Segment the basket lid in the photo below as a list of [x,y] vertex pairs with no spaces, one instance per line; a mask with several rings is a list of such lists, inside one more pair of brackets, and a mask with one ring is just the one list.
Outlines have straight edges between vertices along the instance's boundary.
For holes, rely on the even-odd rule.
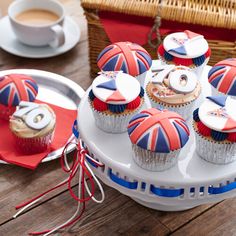
[[167,0],[128,0],[130,1],[124,0],[115,1],[107,0],[81,0],[81,4],[85,10],[99,10],[116,12],[140,16],[155,17],[161,4],[161,17],[166,20],[172,20],[185,23],[189,23],[215,27],[232,29],[236,29],[236,18],[234,17],[236,14],[236,0],[223,0],[219,1],[205,0],[200,1],[190,0],[175,0],[171,1]]

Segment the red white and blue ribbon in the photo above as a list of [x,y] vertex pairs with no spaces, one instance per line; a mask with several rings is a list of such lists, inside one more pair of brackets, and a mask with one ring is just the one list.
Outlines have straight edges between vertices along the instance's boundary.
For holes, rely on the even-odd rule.
[[[67,185],[71,196],[78,202],[77,208],[73,216],[65,222],[58,226],[54,228],[46,230],[39,232],[32,232],[28,234],[33,235],[42,235],[46,236],[51,234],[58,230],[74,225],[82,216],[85,210],[86,202],[92,200],[97,203],[101,203],[104,201],[105,197],[104,191],[102,186],[93,172],[87,162],[92,163],[98,167],[104,167],[104,165],[90,156],[88,150],[83,144],[82,139],[77,139],[78,142],[69,142],[64,148],[61,158],[61,164],[63,171],[69,174],[69,177],[54,187],[37,196],[25,203],[16,206],[16,209],[21,209],[12,217],[15,218],[23,212],[28,208],[41,200],[49,193],[58,188],[62,186]],[[67,158],[67,149],[72,145],[76,146],[76,151],[74,152],[72,165],[69,166]],[[79,176],[78,187],[78,191],[77,196],[73,190],[72,181],[77,174],[77,172]],[[97,185],[101,193],[101,199],[97,199],[94,197],[95,189],[95,185]],[[78,138],[79,134],[77,130],[77,120],[74,124],[72,129],[75,136]],[[91,182],[90,183],[91,189],[89,187],[87,181]]]

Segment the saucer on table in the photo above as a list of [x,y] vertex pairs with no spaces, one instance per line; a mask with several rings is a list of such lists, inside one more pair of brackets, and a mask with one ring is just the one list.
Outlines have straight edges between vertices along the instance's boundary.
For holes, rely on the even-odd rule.
[[57,48],[53,48],[49,46],[39,47],[33,47],[25,45],[18,41],[13,31],[12,30],[8,15],[0,20],[0,32],[4,33],[4,37],[0,37],[0,47],[4,50],[14,55],[29,58],[47,58],[59,55],[64,53],[68,51],[74,47],[79,41],[80,37],[80,29],[76,22],[70,17],[66,16],[64,21],[65,37],[65,42],[62,46]]

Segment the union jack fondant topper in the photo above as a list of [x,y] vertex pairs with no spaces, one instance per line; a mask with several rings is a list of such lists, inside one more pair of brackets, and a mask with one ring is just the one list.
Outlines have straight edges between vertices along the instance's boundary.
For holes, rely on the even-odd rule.
[[110,45],[105,48],[99,55],[97,59],[97,64],[100,69],[100,70],[107,71],[117,71],[121,70],[126,73],[131,74],[129,75],[135,76],[139,75],[145,72],[150,68],[152,64],[152,60],[149,54],[144,48],[137,44],[129,42],[119,42]]
[[21,102],[19,101],[27,101],[32,102],[34,101],[36,97],[38,92],[38,88],[37,84],[33,78],[27,75],[19,74],[10,74],[4,76],[0,78],[0,103],[4,105],[9,107],[16,106]]
[[208,80],[210,84],[220,92],[229,95],[236,96],[236,58],[231,58],[219,62],[214,66],[213,66],[209,72],[208,76]]
[[168,153],[172,151],[177,150],[183,147],[187,142],[189,138],[190,133],[187,125],[182,117],[176,113],[166,110],[159,110],[154,108],[150,108],[141,112],[133,117],[130,121],[128,127],[128,133],[130,137],[131,142],[144,149],[149,150],[155,152],[164,153]]
[[168,35],[164,40],[163,44],[164,48],[167,52],[171,54],[176,55],[179,57],[186,58],[193,58],[198,57],[205,54],[208,50],[208,44],[207,42],[202,35],[192,32],[188,30],[183,31],[185,32],[179,32]]
[[92,85],[92,91],[97,98],[102,101],[108,104],[126,104],[130,102],[131,102],[138,97],[140,93],[141,87],[137,79],[131,76],[120,71],[119,73],[116,73],[115,77],[109,78],[106,75],[102,74],[95,78]]
[[216,131],[228,133],[236,132],[236,101],[226,96],[213,96],[211,97],[207,97],[207,100],[200,106],[199,111],[199,118],[202,123],[211,129]]

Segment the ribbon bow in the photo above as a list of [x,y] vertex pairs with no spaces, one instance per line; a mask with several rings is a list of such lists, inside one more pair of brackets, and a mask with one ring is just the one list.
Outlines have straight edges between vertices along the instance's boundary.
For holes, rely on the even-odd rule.
[[[100,163],[90,156],[88,150],[84,145],[81,139],[76,142],[70,142],[65,145],[61,158],[61,166],[64,172],[69,173],[69,177],[54,187],[26,202],[15,207],[17,209],[23,208],[17,212],[12,218],[15,218],[28,208],[39,201],[49,193],[58,188],[67,184],[70,194],[78,203],[76,211],[72,217],[62,224],[52,229],[47,230],[40,232],[33,232],[28,234],[33,235],[42,235],[46,236],[58,230],[72,225],[78,221],[84,213],[85,209],[85,203],[91,199],[97,203],[101,203],[104,201],[105,197],[104,191],[100,183],[89,166],[87,161],[99,167],[104,167],[104,164]],[[72,145],[76,146],[76,151],[74,152],[72,165],[69,166],[67,158],[67,149]],[[79,171],[78,195],[75,194],[72,188],[72,181],[76,175]],[[102,195],[100,201],[94,197],[95,189],[95,183],[96,183]],[[75,122],[73,128],[73,132],[78,139],[78,132],[76,128],[77,126],[77,122]],[[87,182],[89,180],[91,188],[91,192]],[[87,191],[87,196],[85,195]]]

